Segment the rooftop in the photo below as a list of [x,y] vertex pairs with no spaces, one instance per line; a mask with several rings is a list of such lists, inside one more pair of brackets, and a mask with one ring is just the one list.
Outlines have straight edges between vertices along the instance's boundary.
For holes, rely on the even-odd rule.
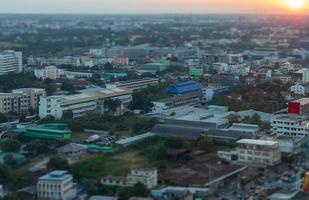
[[240,144],[249,144],[254,145],[267,146],[271,146],[276,145],[279,143],[275,141],[260,140],[250,139],[240,139],[242,140],[238,140],[237,143]]
[[68,171],[60,170],[56,170],[51,172],[50,173],[43,176],[39,178],[39,180],[46,181],[62,181],[72,177],[72,175],[68,174]]

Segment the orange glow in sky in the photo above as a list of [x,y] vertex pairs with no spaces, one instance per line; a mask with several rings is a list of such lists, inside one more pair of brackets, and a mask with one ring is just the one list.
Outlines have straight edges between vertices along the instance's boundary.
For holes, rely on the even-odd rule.
[[298,13],[309,14],[309,0],[0,0],[0,13],[3,12],[9,13],[13,12],[35,12],[42,13],[40,12],[59,13],[249,13],[266,14],[287,13],[285,14],[294,13]]

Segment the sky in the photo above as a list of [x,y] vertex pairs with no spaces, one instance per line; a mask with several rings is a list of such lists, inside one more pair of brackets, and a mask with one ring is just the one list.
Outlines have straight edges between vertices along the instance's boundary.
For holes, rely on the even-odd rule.
[[[0,0],[0,13],[90,13],[98,14],[123,13],[256,13],[260,14],[285,13],[302,13],[309,14],[309,0],[4,0]],[[299,1],[303,4],[299,9],[291,8],[294,6],[288,6],[288,2],[292,5]]]

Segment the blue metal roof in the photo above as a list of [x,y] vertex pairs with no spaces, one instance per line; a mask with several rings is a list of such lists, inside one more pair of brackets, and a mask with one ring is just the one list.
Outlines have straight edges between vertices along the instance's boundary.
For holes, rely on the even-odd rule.
[[199,83],[195,81],[186,81],[188,82],[178,83],[176,84],[169,89],[169,92],[175,94],[181,94],[190,92],[195,91],[197,91],[202,89],[202,85]]

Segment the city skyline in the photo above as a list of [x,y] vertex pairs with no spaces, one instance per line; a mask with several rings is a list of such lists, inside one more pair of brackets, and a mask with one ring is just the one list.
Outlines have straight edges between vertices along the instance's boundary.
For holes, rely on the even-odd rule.
[[112,1],[106,0],[56,0],[52,1],[46,0],[26,0],[28,1],[14,0],[7,1],[5,0],[0,0],[1,5],[0,9],[0,13],[77,13],[84,14],[82,13],[91,14],[119,14],[123,13],[127,14],[136,13],[213,13],[230,13],[275,14],[309,14],[309,0],[274,0],[270,2],[266,0],[253,0],[249,2],[244,0],[219,0],[215,1],[207,0],[156,0],[116,0]]

